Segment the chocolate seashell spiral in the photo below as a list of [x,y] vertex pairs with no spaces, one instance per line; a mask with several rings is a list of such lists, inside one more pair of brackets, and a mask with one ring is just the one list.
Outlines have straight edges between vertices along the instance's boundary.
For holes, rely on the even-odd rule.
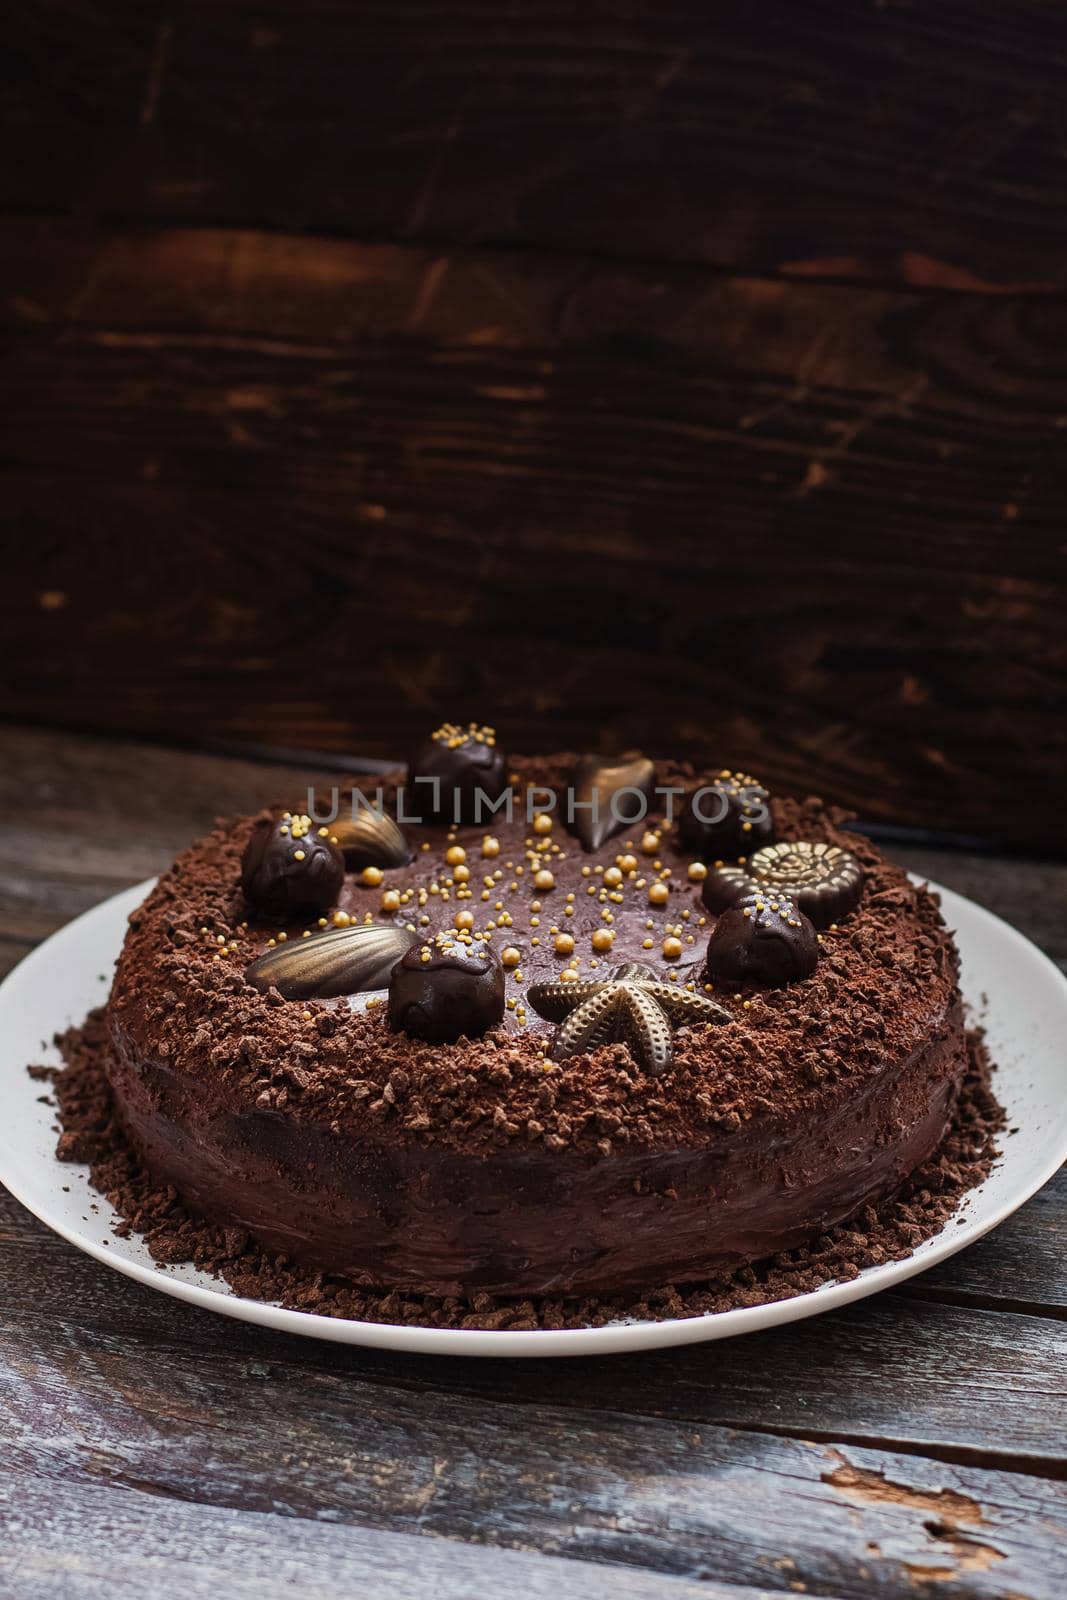
[[846,849],[820,842],[796,841],[765,846],[753,854],[747,870],[756,888],[785,895],[820,929],[840,921],[856,908],[862,893],[864,874],[859,859]]

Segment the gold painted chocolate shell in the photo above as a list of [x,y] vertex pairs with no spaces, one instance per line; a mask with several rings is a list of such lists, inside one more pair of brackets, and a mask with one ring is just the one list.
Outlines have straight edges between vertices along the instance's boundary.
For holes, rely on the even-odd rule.
[[386,814],[361,806],[354,816],[338,818],[328,826],[330,837],[344,853],[346,867],[350,870],[361,870],[369,865],[388,869],[406,866],[412,859],[412,853],[400,829],[394,820]]
[[764,846],[752,855],[747,870],[756,888],[788,897],[819,929],[841,921],[857,907],[862,893],[864,874],[859,859],[848,850],[821,842],[795,841]]
[[[615,834],[627,828],[641,828],[654,792],[655,768],[651,760],[642,756],[609,765],[594,755],[584,755],[576,762],[571,778],[574,806],[574,819],[567,822],[568,830],[577,837],[586,851],[595,851]],[[596,810],[591,809],[595,800]]]
[[246,979],[263,993],[274,986],[285,999],[326,998],[387,988],[392,969],[409,948],[420,942],[418,935],[407,929],[385,924],[365,924],[323,932],[266,949],[246,970]]

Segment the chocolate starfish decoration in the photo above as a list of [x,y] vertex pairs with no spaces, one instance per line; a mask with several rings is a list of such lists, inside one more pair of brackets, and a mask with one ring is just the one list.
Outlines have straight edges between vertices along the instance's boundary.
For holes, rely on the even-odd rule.
[[554,1039],[552,1058],[558,1061],[620,1039],[626,1043],[640,1068],[652,1076],[663,1072],[673,1060],[672,1027],[686,1023],[723,1023],[734,1020],[730,1011],[706,997],[661,981],[655,971],[642,963],[627,963],[614,969],[608,978],[581,981],[534,983],[527,993],[530,1002],[541,1017],[561,1024]]

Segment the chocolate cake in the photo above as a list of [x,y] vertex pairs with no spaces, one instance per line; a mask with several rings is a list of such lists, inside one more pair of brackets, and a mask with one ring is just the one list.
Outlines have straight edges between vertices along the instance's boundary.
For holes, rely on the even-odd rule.
[[[803,1244],[897,1189],[941,1142],[968,1066],[954,948],[935,901],[822,801],[774,797],[749,776],[633,757],[610,765],[572,756],[502,761],[490,730],[445,727],[411,765],[353,806],[351,786],[320,796],[285,795],[257,816],[223,824],[182,854],[132,918],[107,1008],[109,1088],[124,1131],[153,1181],[172,1185],[190,1210],[300,1265],[376,1290],[428,1295],[590,1296],[690,1284]],[[476,821],[481,778],[496,810]],[[418,778],[434,791],[419,823]]]

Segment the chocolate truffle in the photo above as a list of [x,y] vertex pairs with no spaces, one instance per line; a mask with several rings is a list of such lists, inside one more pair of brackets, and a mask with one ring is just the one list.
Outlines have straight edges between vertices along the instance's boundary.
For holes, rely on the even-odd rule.
[[773,838],[774,828],[768,805],[769,793],[753,776],[738,772],[723,771],[713,783],[693,791],[687,796],[679,820],[679,833],[684,847],[705,861],[745,856]]
[[845,919],[856,907],[862,894],[863,870],[858,858],[847,849],[821,842],[797,841],[767,846],[756,852],[749,863],[748,871],[755,886],[769,893],[785,895],[820,929]]
[[447,723],[439,727],[424,744],[409,766],[407,810],[425,820],[458,824],[472,824],[492,819],[489,803],[499,800],[505,791],[507,778],[505,757],[496,744],[495,730],[472,723],[465,727]]
[[441,932],[434,940],[412,946],[392,968],[388,998],[388,1023],[393,1030],[432,1043],[449,1043],[463,1036],[478,1037],[501,1020],[505,1009],[505,987],[503,969],[489,944],[478,941],[464,942]]
[[287,812],[279,821],[264,817],[256,823],[242,856],[240,885],[251,908],[258,914],[286,919],[299,913],[321,913],[335,904],[344,881],[344,856],[330,838],[328,829],[315,824],[307,815]]
[[720,866],[709,868],[702,887],[702,899],[705,906],[716,915],[739,904],[751,894],[757,886],[752,877],[741,867]]
[[780,987],[810,976],[816,967],[819,951],[817,935],[811,921],[790,902],[778,896],[766,896],[757,892],[742,904],[728,909],[719,917],[710,939],[706,958],[705,975],[710,981],[734,984],[750,983],[769,987]]

